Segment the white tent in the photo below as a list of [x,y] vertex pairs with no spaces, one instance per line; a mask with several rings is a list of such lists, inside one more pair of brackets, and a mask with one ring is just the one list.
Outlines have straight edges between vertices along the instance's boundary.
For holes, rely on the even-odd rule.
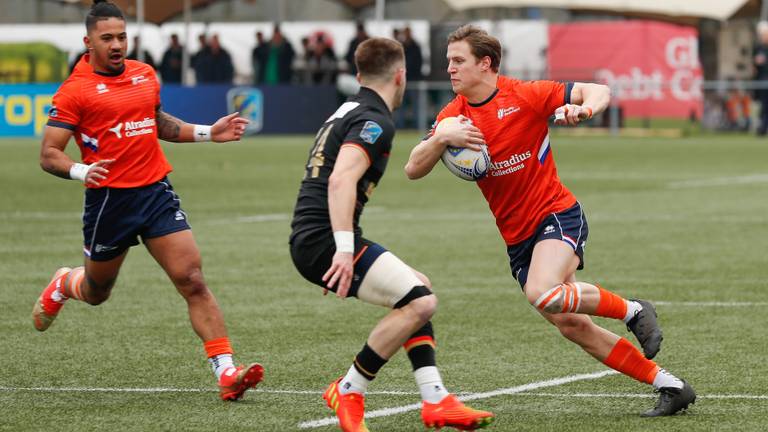
[[745,5],[749,0],[443,0],[453,9],[459,11],[489,7],[540,7],[608,11],[616,13],[660,15],[664,16],[677,17],[709,18],[719,20],[725,20],[729,18]]

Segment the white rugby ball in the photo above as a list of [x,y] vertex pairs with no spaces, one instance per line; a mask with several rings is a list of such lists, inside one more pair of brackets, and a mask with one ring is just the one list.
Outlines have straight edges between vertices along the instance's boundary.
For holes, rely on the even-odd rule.
[[[441,160],[451,173],[462,179],[469,181],[476,181],[482,179],[487,173],[491,163],[489,154],[485,145],[480,151],[459,147],[447,146],[441,157]],[[447,117],[439,122],[434,132],[437,134],[444,125],[462,121],[456,117]]]

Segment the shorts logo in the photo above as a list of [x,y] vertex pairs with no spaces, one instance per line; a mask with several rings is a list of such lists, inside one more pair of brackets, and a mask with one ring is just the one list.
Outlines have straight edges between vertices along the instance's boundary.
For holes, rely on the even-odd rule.
[[359,135],[363,141],[369,144],[374,144],[379,137],[383,132],[382,127],[374,121],[367,121],[364,125]]
[[97,84],[96,89],[98,94],[102,94],[107,92],[109,91],[106,84],[102,83],[98,83],[100,84]]
[[97,243],[93,250],[97,253],[106,252],[117,249],[117,246],[113,246],[98,244]]
[[183,212],[179,211],[177,211],[175,215],[175,220],[178,221],[185,220],[185,216],[184,216]]
[[83,133],[81,133],[82,145],[90,149],[94,152],[98,152],[99,147],[98,140],[95,138],[90,137]]
[[549,225],[547,226],[546,226],[543,234],[551,234],[555,232],[555,228],[553,225]]

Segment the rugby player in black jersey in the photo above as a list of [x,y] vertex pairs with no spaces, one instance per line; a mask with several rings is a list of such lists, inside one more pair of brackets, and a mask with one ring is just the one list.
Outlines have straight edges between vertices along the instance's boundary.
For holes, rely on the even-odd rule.
[[[493,413],[468,408],[445,389],[435,361],[435,342],[430,320],[436,309],[437,301],[428,278],[410,267],[380,245],[363,237],[359,224],[360,215],[374,188],[384,174],[395,133],[391,112],[400,106],[406,85],[403,48],[399,42],[385,38],[371,38],[360,44],[354,53],[361,89],[357,95],[349,98],[320,128],[310,151],[293,218],[290,249],[294,264],[303,277],[340,297],[355,297],[365,302],[390,308],[390,312],[374,328],[346,374],[331,384],[323,395],[329,407],[336,411],[342,431],[353,432],[367,431],[364,420],[364,396],[368,386],[382,366],[402,347],[407,351],[422,398],[422,420],[427,427],[454,427],[469,431],[492,423]],[[482,134],[474,128],[452,129],[453,141],[482,144]]]

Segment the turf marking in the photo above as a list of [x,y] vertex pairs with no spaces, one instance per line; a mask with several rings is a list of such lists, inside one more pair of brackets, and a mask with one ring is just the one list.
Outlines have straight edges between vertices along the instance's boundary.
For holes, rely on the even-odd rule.
[[722,177],[703,179],[696,179],[672,182],[668,183],[668,188],[672,189],[689,188],[710,187],[764,183],[768,183],[768,174],[753,174],[753,175]]
[[768,306],[768,302],[720,302],[716,301],[706,302],[684,302],[662,301],[653,301],[653,305],[672,306],[683,306],[702,307],[700,306],[709,307],[761,307]]
[[[537,389],[561,385],[577,381],[598,379],[606,376],[618,374],[618,372],[611,370],[605,370],[596,373],[573,375],[544,381],[540,381],[514,387],[500,389],[492,391],[479,393],[475,393],[459,396],[459,400],[466,401],[489,398],[502,395],[509,395]],[[394,415],[420,409],[422,404],[412,404],[403,406],[380,409],[368,412],[364,415],[367,419]],[[335,417],[329,417],[322,419],[302,422],[297,426],[302,429],[314,428],[337,424],[339,420]]]

